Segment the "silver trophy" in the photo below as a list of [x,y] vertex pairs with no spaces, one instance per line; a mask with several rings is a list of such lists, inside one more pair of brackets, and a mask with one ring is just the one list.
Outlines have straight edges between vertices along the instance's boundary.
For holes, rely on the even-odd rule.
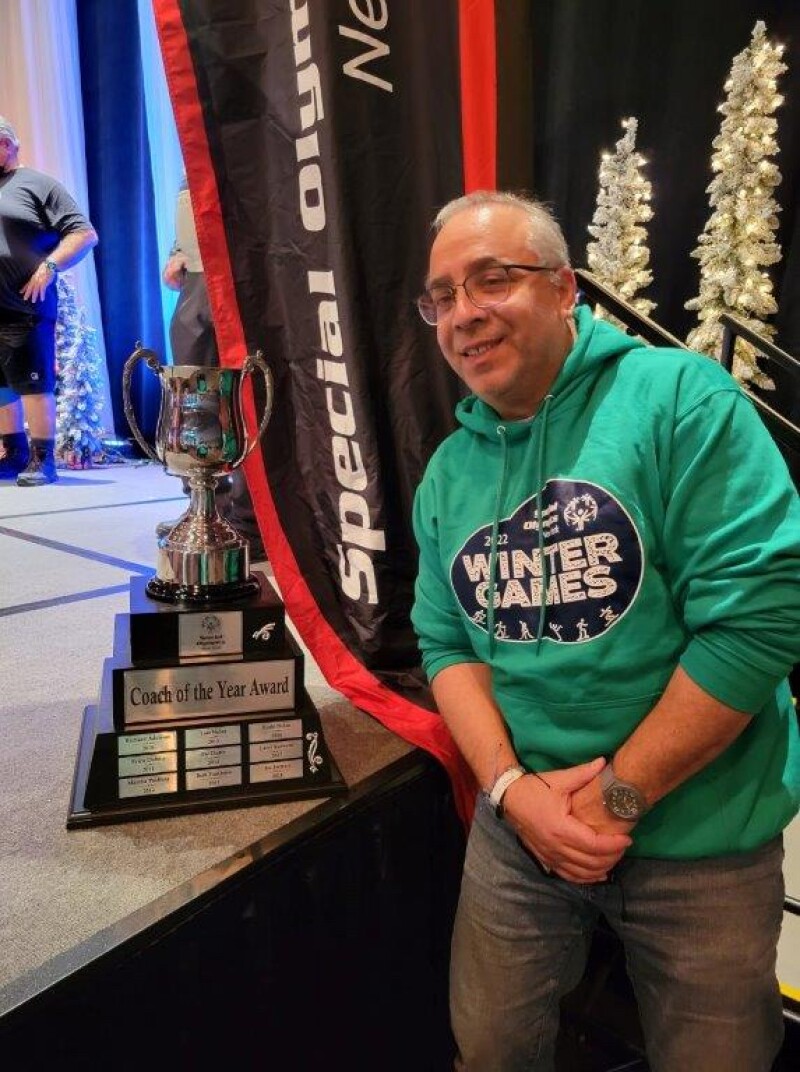
[[[126,362],[123,373],[123,398],[126,417],[137,442],[151,459],[162,463],[167,473],[187,479],[190,491],[190,506],[169,533],[159,539],[156,574],[145,587],[148,595],[160,601],[204,604],[241,599],[259,593],[259,582],[249,574],[249,542],[216,512],[215,489],[218,478],[238,468],[257,444],[269,420],[273,397],[272,376],[260,353],[246,358],[241,369],[183,365],[163,366],[154,352],[138,345]],[[138,426],[130,400],[131,376],[140,359],[159,377],[162,390],[155,449],[145,439]],[[265,405],[256,436],[249,438],[243,416],[242,395],[245,379],[257,369],[263,374],[266,392]]]

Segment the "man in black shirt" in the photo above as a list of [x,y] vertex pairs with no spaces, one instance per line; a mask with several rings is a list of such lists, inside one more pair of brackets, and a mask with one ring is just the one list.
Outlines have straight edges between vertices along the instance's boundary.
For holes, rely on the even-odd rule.
[[[0,427],[5,453],[0,462],[0,479],[15,479],[19,486],[37,486],[57,480],[54,456],[55,430],[55,324],[57,313],[56,274],[77,264],[98,241],[95,230],[62,185],[42,173],[19,165],[19,141],[11,124],[0,115]],[[24,431],[27,422],[30,444]]]

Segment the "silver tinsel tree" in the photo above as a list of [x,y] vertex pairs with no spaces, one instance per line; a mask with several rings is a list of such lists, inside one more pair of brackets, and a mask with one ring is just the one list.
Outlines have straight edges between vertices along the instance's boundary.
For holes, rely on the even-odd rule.
[[[782,179],[778,167],[770,158],[777,153],[775,112],[783,99],[776,91],[777,79],[787,66],[781,61],[783,46],[769,43],[764,22],[755,24],[750,44],[735,57],[725,86],[727,97],[718,109],[725,118],[713,143],[712,170],[716,173],[708,189],[712,211],[692,255],[701,262],[700,293],[685,305],[698,313],[698,325],[686,339],[690,347],[718,358],[722,335],[719,317],[724,311],[736,315],[760,335],[773,336],[776,330],[764,320],[777,311],[771,280],[764,268],[779,261],[781,254],[775,238],[779,207],[772,193]],[[733,373],[739,380],[771,388],[772,382],[759,370],[752,347],[738,339],[734,357]]]
[[58,317],[56,325],[57,404],[56,419],[56,454],[61,463],[77,465],[89,463],[101,453],[101,418],[103,394],[101,362],[96,347],[94,329],[87,325],[85,311],[78,303],[74,287],[67,277],[60,274],[57,278],[58,296]]
[[[647,244],[646,224],[653,216],[650,204],[652,194],[651,185],[643,172],[644,158],[635,148],[638,120],[632,117],[622,120],[624,135],[616,144],[614,151],[602,153],[599,174],[599,188],[594,216],[588,230],[595,240],[587,245],[587,260],[589,268],[600,281],[614,290],[642,314],[649,315],[656,303],[638,295],[639,291],[650,284],[653,276],[649,268],[650,253]],[[599,306],[595,311],[596,315],[614,320]]]

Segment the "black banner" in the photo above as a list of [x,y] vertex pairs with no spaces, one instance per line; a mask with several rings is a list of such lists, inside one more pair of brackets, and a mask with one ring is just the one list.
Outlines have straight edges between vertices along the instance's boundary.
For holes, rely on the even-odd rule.
[[279,518],[307,584],[332,627],[369,668],[382,671],[413,667],[419,661],[408,617],[416,563],[409,523],[412,494],[432,449],[451,428],[455,389],[433,339],[412,307],[425,271],[428,225],[436,207],[461,190],[461,171],[456,12],[454,3],[425,3],[424,17],[392,16],[388,3],[184,0],[181,7],[200,84],[241,319],[248,349],[263,348],[276,379],[276,408],[264,442],[265,468]]
[[428,747],[454,769],[456,752],[420,681],[416,643],[409,621],[417,559],[410,523],[412,496],[431,452],[453,427],[453,408],[460,390],[414,306],[426,269],[430,222],[438,207],[463,191],[458,3],[453,0],[308,0],[156,0],[155,9],[186,162],[223,363],[239,365],[246,350],[262,349],[277,381],[275,409],[263,443],[263,465],[248,462],[247,475],[268,553],[289,612],[330,683],[409,739]]

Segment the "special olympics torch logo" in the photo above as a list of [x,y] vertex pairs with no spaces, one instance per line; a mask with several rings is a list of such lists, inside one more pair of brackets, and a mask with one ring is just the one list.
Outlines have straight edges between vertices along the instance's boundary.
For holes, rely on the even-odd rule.
[[598,506],[596,501],[590,494],[583,494],[572,499],[564,509],[564,520],[572,527],[581,533],[587,524],[595,520],[598,515]]

